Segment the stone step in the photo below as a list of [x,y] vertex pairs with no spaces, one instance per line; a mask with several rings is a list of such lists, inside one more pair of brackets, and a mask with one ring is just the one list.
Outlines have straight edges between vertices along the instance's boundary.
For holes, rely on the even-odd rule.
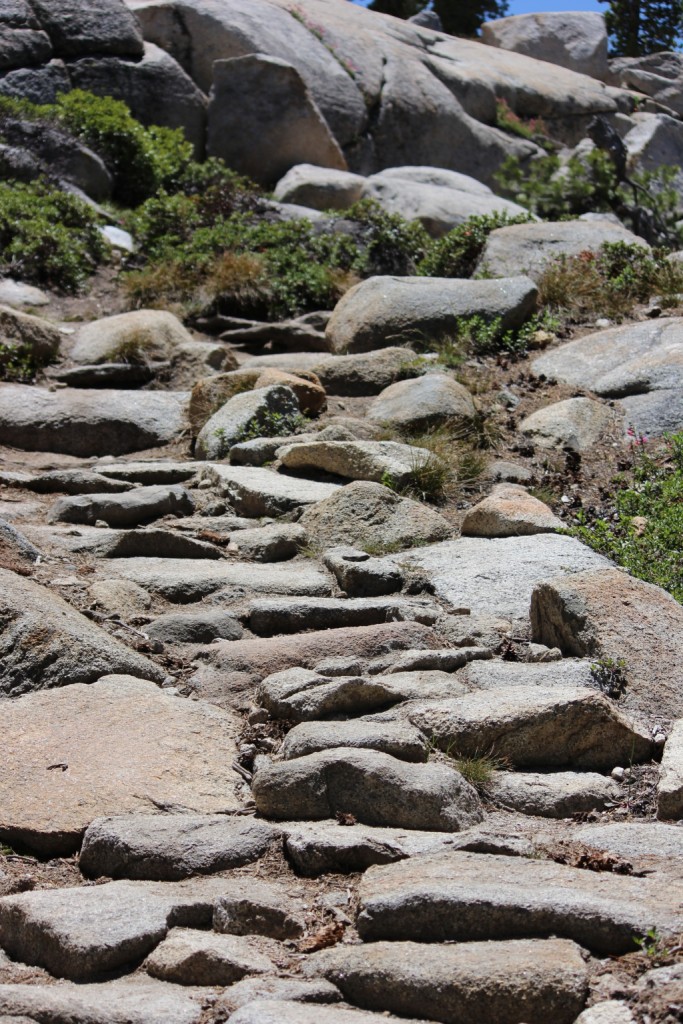
[[364,1009],[414,1017],[419,1015],[442,1024],[469,1024],[473,1021],[483,1021],[487,1024],[572,1024],[584,1007],[588,991],[588,969],[579,947],[570,941],[560,939],[448,944],[408,942],[381,942],[352,946],[342,945],[311,955],[304,964],[304,976],[322,977],[336,984],[349,1002]]
[[115,980],[102,984],[79,984],[63,983],[59,985],[9,984],[0,985],[0,1015],[7,1015],[18,1024],[20,1018],[45,1024],[199,1024],[203,1017],[203,994],[148,978],[144,976],[129,979]]
[[595,770],[606,770],[644,760],[651,756],[654,749],[651,737],[643,726],[621,713],[613,703],[591,688],[559,686],[545,689],[533,685],[485,690],[454,700],[427,702],[407,708],[408,719],[444,750],[455,752],[460,756],[475,757],[489,751],[518,767],[566,767]]
[[427,739],[420,731],[404,722],[377,723],[370,721],[304,722],[291,729],[286,736],[280,752],[284,759],[288,760],[308,754],[341,746],[378,750],[399,759],[411,762],[427,761],[429,750]]
[[440,606],[431,601],[423,599],[369,597],[365,598],[318,598],[314,600],[307,598],[282,600],[272,599],[258,599],[250,602],[246,614],[246,620],[250,629],[259,636],[271,636],[277,634],[302,632],[306,630],[317,630],[379,624],[384,622],[413,620],[428,625],[433,625],[442,613]]
[[231,869],[258,859],[280,840],[281,831],[269,823],[240,815],[141,814],[95,819],[86,830],[79,858],[79,867],[85,876],[170,881]]
[[625,794],[620,785],[613,779],[593,772],[577,773],[570,772],[532,773],[496,772],[492,781],[487,787],[487,795],[499,805],[525,814],[551,818],[567,818],[577,813],[605,809],[618,803]]
[[370,868],[361,880],[358,930],[364,940],[456,941],[461,942],[556,935],[574,941],[600,955],[616,955],[637,950],[634,940],[655,926],[663,936],[681,933],[683,914],[679,901],[672,901],[670,885],[650,879],[583,870],[544,860],[461,852],[431,854],[390,865]]
[[341,676],[327,677],[307,669],[294,668],[268,676],[257,688],[257,699],[273,717],[297,721],[305,721],[329,716],[360,715],[391,706],[403,701],[448,699],[464,695],[468,692],[455,675],[438,671],[421,671],[372,676]]
[[480,800],[472,786],[455,770],[440,764],[412,764],[373,750],[339,748],[303,756],[292,761],[272,763],[258,768],[251,784],[258,812],[266,816],[278,819],[299,819],[319,820],[341,814],[371,825],[456,832],[479,822],[484,818]]
[[[375,1014],[334,1006],[310,1005],[292,1001],[266,1000],[261,999],[245,1004],[230,1016],[230,1024],[386,1024],[388,1018],[385,1014]],[[424,1022],[414,1022],[414,1024],[424,1024]]]
[[324,483],[276,473],[268,469],[208,463],[200,474],[200,480],[208,480],[230,502],[237,514],[250,517],[277,516],[328,498],[340,489],[340,485],[335,483]]

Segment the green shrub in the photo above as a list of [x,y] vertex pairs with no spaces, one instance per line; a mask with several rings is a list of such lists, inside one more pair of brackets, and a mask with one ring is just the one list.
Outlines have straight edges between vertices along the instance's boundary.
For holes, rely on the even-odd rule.
[[97,217],[86,203],[43,182],[28,183],[0,183],[0,272],[42,285],[73,291],[92,273],[107,251],[106,245],[97,228]]
[[424,276],[466,278],[472,275],[481,256],[490,233],[500,227],[527,222],[530,218],[523,215],[512,217],[505,213],[495,213],[491,215],[474,216],[439,239],[432,241],[417,268],[418,274]]
[[115,176],[115,198],[125,205],[135,206],[164,186],[171,189],[180,185],[186,165],[192,161],[192,145],[185,140],[182,130],[155,126],[144,128],[131,114],[126,104],[108,97],[99,97],[79,89],[58,96],[53,115],[74,134],[100,155]]
[[664,588],[683,604],[683,552],[680,545],[683,532],[683,433],[668,436],[659,447],[631,431],[634,465],[630,479],[622,477],[615,480],[615,490],[602,514],[579,512],[579,525],[569,531],[589,546],[624,566],[635,576]]
[[387,212],[375,200],[367,199],[356,203],[343,214],[342,220],[354,222],[358,229],[351,247],[342,235],[333,235],[321,244],[333,246],[329,254],[338,265],[343,265],[345,257],[349,264],[343,268],[353,271],[362,277],[377,275],[409,276],[415,273],[417,266],[425,256],[432,243],[427,233],[418,221],[409,222],[400,215]]

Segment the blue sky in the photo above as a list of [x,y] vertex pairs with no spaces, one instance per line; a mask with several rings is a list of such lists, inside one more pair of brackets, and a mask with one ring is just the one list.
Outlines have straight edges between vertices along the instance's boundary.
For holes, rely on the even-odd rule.
[[[564,11],[575,10],[604,12],[606,7],[595,0],[510,0],[509,15],[515,14],[532,13],[543,11]],[[354,0],[366,6],[370,0]]]

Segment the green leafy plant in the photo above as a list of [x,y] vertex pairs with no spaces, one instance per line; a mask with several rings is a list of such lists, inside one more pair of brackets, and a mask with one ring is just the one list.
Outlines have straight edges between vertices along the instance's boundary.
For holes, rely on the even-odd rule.
[[496,127],[511,134],[530,140],[547,137],[547,130],[541,118],[524,120],[512,110],[505,98],[496,98]]
[[664,961],[669,959],[671,951],[667,946],[663,937],[659,932],[656,926],[652,926],[646,931],[644,936],[633,936],[633,942],[647,957],[652,962],[651,966],[655,966]]
[[474,216],[429,245],[424,256],[417,265],[417,273],[423,276],[466,278],[473,274],[491,232],[501,227],[528,222],[529,216],[520,215],[513,217],[505,213],[496,213],[489,215]]
[[108,249],[97,227],[97,217],[85,202],[46,183],[38,181],[29,184],[0,182],[0,272],[27,281],[69,291],[75,291],[104,258]]
[[680,542],[683,535],[683,434],[669,435],[659,446],[632,432],[633,469],[630,476],[621,476],[614,481],[614,491],[603,510],[592,513],[581,511],[577,514],[578,524],[570,532],[589,546],[624,566],[634,575],[668,590],[679,602],[683,602],[683,555]]
[[286,436],[302,432],[306,427],[310,425],[310,421],[300,414],[287,414],[275,412],[267,412],[253,419],[240,433],[233,443],[241,443],[263,437]]

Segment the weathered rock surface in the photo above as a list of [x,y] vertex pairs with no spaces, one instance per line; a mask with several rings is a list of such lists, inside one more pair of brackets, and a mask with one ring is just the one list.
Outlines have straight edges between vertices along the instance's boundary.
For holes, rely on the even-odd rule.
[[257,693],[259,701],[274,717],[299,721],[306,721],[332,715],[365,714],[408,700],[435,700],[461,696],[466,691],[456,678],[444,671],[399,672],[386,675],[358,676],[351,675],[329,677],[303,668],[292,668],[269,676],[260,683]]
[[282,758],[288,760],[311,753],[340,746],[378,750],[399,759],[414,762],[427,761],[428,749],[426,737],[418,730],[406,723],[376,722],[366,721],[305,722],[297,725],[288,732],[281,749]]
[[268,973],[273,970],[273,962],[248,939],[240,936],[214,934],[191,928],[173,928],[166,937],[146,959],[143,966],[148,974],[161,980],[183,985],[224,986],[230,985],[248,975]]
[[304,506],[320,502],[339,491],[339,484],[325,483],[292,477],[261,468],[237,466],[211,465],[203,471],[202,478],[215,484],[223,495],[229,499],[236,513],[248,517],[279,515]]
[[314,469],[324,471],[353,480],[372,481],[379,484],[389,478],[395,486],[404,486],[436,457],[426,449],[392,441],[311,441],[298,444],[290,444],[279,449],[277,454],[283,466],[293,470]]
[[281,202],[292,203],[322,211],[334,209],[345,210],[361,199],[366,181],[363,176],[342,170],[320,166],[310,163],[302,163],[294,166],[279,180],[274,190],[274,198]]
[[158,617],[145,626],[145,632],[150,636],[163,642],[178,643],[209,643],[216,639],[229,640],[237,640],[243,636],[243,630],[239,622],[232,615],[218,609],[214,610],[206,610],[193,613],[169,613]]
[[246,615],[251,631],[260,636],[302,632],[308,629],[317,630],[379,624],[390,621],[417,621],[432,626],[441,614],[439,606],[425,599],[393,598],[374,597],[370,598],[325,598],[257,599],[249,603]]
[[370,406],[367,416],[373,421],[406,430],[426,430],[446,423],[462,427],[474,418],[476,411],[472,397],[465,387],[446,374],[433,373],[412,379],[395,383],[380,393]]
[[59,452],[80,456],[99,455],[118,455],[161,445],[178,437],[185,426],[185,408],[188,396],[185,392],[157,391],[146,392],[143,403],[134,392],[124,391],[63,389],[54,392],[21,384],[2,384],[0,388],[0,441],[17,448]]
[[262,52],[218,61],[213,65],[213,84],[210,104],[207,147],[210,155],[220,157],[231,167],[261,184],[273,184],[296,164],[308,162],[341,170],[346,170],[346,161],[306,83],[296,68],[284,60],[267,56]]
[[611,77],[624,87],[634,89],[654,99],[677,114],[683,114],[683,65],[680,54],[673,52],[659,52],[632,58],[617,58],[610,62]]
[[556,687],[546,690],[536,687],[519,686],[470,694],[454,700],[435,701],[409,708],[408,719],[442,748],[457,752],[460,756],[475,757],[482,749],[491,750],[518,767],[552,766],[585,769],[609,769],[647,758],[652,753],[652,741],[644,728],[632,722],[616,709],[609,700],[592,690],[576,687]]
[[83,839],[79,861],[80,870],[88,877],[107,876],[114,879],[126,878],[142,880],[173,881],[194,875],[224,871],[258,859],[278,840],[280,834],[277,828],[267,823],[239,816],[220,815],[154,814],[138,814],[96,819],[88,826]]
[[290,636],[216,644],[204,649],[201,655],[202,666],[192,681],[200,694],[211,699],[242,699],[238,696],[246,689],[251,697],[253,686],[271,674],[296,666],[310,669],[326,657],[347,655],[350,648],[360,657],[373,657],[396,650],[435,646],[434,634],[430,628],[414,621],[361,627],[318,631]]
[[142,679],[163,680],[164,672],[157,665],[111,636],[76,610],[59,596],[29,579],[5,569],[0,569],[1,594],[0,599],[0,665],[2,669],[1,696],[19,696],[35,690],[91,682],[110,673],[129,673]]
[[236,752],[237,723],[233,716],[209,705],[165,694],[152,683],[125,676],[107,676],[88,686],[74,685],[1,703],[3,759],[0,769],[0,835],[6,841],[20,843],[42,854],[73,853],[90,822],[102,816],[144,812],[163,806],[187,813],[212,814],[239,809],[240,804],[234,794],[235,777],[230,766]]
[[376,751],[346,748],[324,751],[260,768],[254,776],[252,788],[258,810],[266,815],[277,818],[325,819],[339,813],[349,813],[362,822],[372,825],[385,825],[441,831],[459,831],[482,820],[483,814],[477,793],[459,773],[444,765],[430,764],[411,764]]
[[653,435],[680,428],[683,399],[683,321],[678,318],[663,318],[658,320],[617,327],[591,334],[543,354],[532,363],[533,372],[590,390],[605,398],[619,399],[616,406],[624,413],[624,427],[633,426],[638,433]]
[[307,531],[297,523],[275,523],[260,528],[240,530],[230,536],[230,550],[234,550],[242,557],[261,562],[278,562],[295,557],[308,541]]
[[643,239],[621,226],[606,219],[586,221],[577,220],[518,224],[495,229],[489,236],[479,261],[478,268],[484,270],[495,278],[507,278],[522,273],[537,282],[551,261],[561,256],[575,256],[585,251],[597,252],[603,244],[617,242],[648,248]]
[[413,375],[416,353],[408,347],[388,347],[375,351],[344,356],[336,355],[315,355],[304,353],[258,357],[243,364],[245,370],[265,366],[276,366],[294,373],[304,367],[317,375],[328,394],[347,396],[375,395],[396,381]]
[[525,488],[514,484],[499,484],[493,487],[491,494],[475,505],[465,516],[461,528],[463,536],[496,537],[505,537],[553,532],[563,528],[564,524],[545,504],[529,494]]
[[532,591],[537,583],[553,575],[570,575],[587,569],[609,567],[611,563],[571,537],[548,535],[496,539],[462,538],[424,548],[417,548],[386,559],[391,565],[400,561],[427,571],[436,595],[457,608],[469,608],[472,614],[484,614],[527,619]]
[[473,661],[462,671],[459,678],[474,690],[523,686],[537,686],[547,690],[555,686],[567,686],[584,687],[597,686],[591,668],[592,662],[588,659],[564,658],[556,661],[542,663],[510,662],[501,660]]
[[577,813],[604,809],[617,803],[621,796],[621,788],[613,779],[592,772],[580,773],[559,772],[546,774],[528,773],[498,772],[488,790],[495,801],[505,807],[527,814],[552,818],[567,818]]
[[469,1024],[474,1018],[497,1024],[514,1020],[543,1024],[550,1020],[563,1024],[572,1024],[584,1005],[588,989],[587,968],[578,946],[563,939],[531,940],[505,942],[467,943],[452,945],[382,942],[358,946],[341,946],[315,954],[306,961],[305,974],[309,977],[323,977],[338,985],[347,1000],[362,1008],[430,1019],[448,1024]]
[[646,878],[625,877],[582,870],[543,860],[457,852],[416,857],[396,864],[370,868],[361,882],[358,927],[364,941],[393,940],[437,941],[482,941],[501,937],[516,938],[553,935],[568,938],[599,954],[614,954],[634,950],[633,936],[643,935],[656,919],[663,935],[680,930],[680,910],[671,906],[669,886]]
[[417,541],[439,541],[451,535],[452,527],[445,518],[423,504],[400,496],[382,485],[371,481],[355,481],[305,511],[299,522],[323,547],[347,544],[380,551],[398,547],[409,547]]
[[305,928],[302,904],[290,897],[286,886],[248,879],[228,885],[226,894],[217,899],[214,911],[213,928],[220,933],[238,935],[261,935],[280,940],[297,938],[303,934]]
[[329,549],[322,554],[322,561],[334,575],[340,588],[350,597],[378,596],[393,593],[401,589],[403,582],[403,576],[399,567],[389,566],[380,559],[371,557],[359,549],[347,546],[338,546]]
[[683,818],[683,720],[678,720],[674,725],[665,745],[658,788],[658,817],[665,819],[678,819]]
[[195,504],[188,492],[180,485],[170,487],[154,486],[137,488],[122,494],[93,494],[61,498],[51,507],[47,521],[94,525],[99,520],[106,522],[110,527],[127,528],[171,514],[187,515],[192,513]]
[[133,965],[149,953],[164,938],[171,927],[180,926],[199,928],[208,926],[211,922],[214,904],[225,886],[225,880],[218,878],[169,883],[118,881],[100,885],[29,892],[0,899],[0,945],[15,959],[45,967],[54,975],[82,982],[96,980],[105,973]]
[[575,835],[575,839],[589,846],[624,858],[636,867],[646,869],[663,868],[667,871],[673,867],[680,873],[680,860],[683,853],[683,830],[679,826],[657,822],[629,821],[631,822],[609,822],[605,824],[592,824],[581,827]]
[[436,339],[452,329],[454,317],[482,316],[486,321],[501,317],[501,328],[505,330],[521,325],[534,308],[537,296],[536,287],[529,278],[517,276],[507,277],[503,280],[466,280],[446,278],[398,277],[379,276],[370,278],[351,288],[338,303],[326,328],[326,335],[333,353],[365,352],[401,341],[410,342],[418,338]]
[[332,578],[313,564],[265,564],[221,560],[149,557],[112,558],[106,566],[111,575],[132,581],[145,589],[161,594],[170,601],[181,603],[193,602],[218,591],[228,598],[243,598],[249,593],[278,595],[329,596],[332,590]]
[[80,328],[69,358],[78,363],[92,364],[127,361],[167,360],[184,346],[193,342],[192,337],[179,320],[171,313],[160,310],[145,309],[116,315],[97,320]]
[[285,1005],[294,1002],[325,1004],[341,1001],[342,997],[338,989],[330,983],[321,979],[317,980],[309,980],[294,978],[244,978],[233,985],[219,997],[215,1007],[232,1012],[255,1001],[265,1000],[270,1001],[284,1001]]
[[24,1023],[19,1015],[30,1014],[30,1020],[45,1024],[141,1024],[199,1024],[202,1014],[202,1003],[195,993],[179,991],[177,987],[149,979],[112,980],[104,984],[76,984],[66,983],[51,986],[24,984],[0,985],[0,1012],[9,1014],[12,1021]]
[[482,41],[487,44],[530,56],[598,79],[606,80],[609,73],[607,58],[607,35],[604,18],[601,14],[587,11],[556,12],[549,11],[541,13],[522,14],[486,22],[482,27]]
[[386,1016],[333,1006],[310,1005],[296,1001],[283,1000],[264,998],[248,1003],[237,1010],[230,1018],[232,1024],[386,1024]]
[[570,578],[547,580],[535,588],[531,601],[532,632],[535,639],[552,647],[559,647],[564,654],[576,657],[621,659],[625,662],[626,692],[621,702],[626,707],[651,716],[676,717],[683,715],[683,696],[676,666],[683,643],[683,609],[665,590],[637,579],[614,567],[578,573]]
[[542,448],[568,448],[579,453],[589,450],[617,425],[617,418],[612,410],[604,404],[590,398],[579,397],[564,400],[541,408],[524,419],[519,426],[520,431],[529,437]]

